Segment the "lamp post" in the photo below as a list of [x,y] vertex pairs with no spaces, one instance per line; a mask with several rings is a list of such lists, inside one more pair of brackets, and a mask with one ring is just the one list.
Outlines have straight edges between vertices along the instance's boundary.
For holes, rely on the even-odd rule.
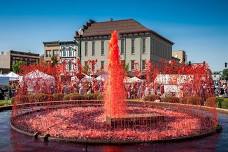
[[80,28],[78,32],[79,36],[79,53],[80,63],[81,65],[81,44],[82,38],[84,31],[83,33],[83,29]]

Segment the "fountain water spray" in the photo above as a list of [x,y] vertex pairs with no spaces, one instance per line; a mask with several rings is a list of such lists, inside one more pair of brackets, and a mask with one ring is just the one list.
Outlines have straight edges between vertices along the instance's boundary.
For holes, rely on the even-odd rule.
[[109,43],[109,47],[108,64],[108,78],[106,81],[105,88],[105,111],[106,117],[112,118],[113,117],[120,117],[126,114],[126,107],[125,96],[124,81],[123,83],[124,77],[124,72],[120,59],[118,44],[118,35],[117,31],[114,31],[112,34],[111,39]]

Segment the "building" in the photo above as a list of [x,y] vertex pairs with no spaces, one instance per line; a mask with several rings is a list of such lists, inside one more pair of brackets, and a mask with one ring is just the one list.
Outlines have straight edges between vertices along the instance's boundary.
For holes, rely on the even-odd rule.
[[51,62],[52,57],[55,56],[57,57],[57,59],[60,63],[65,62],[67,67],[68,72],[69,71],[72,71],[74,68],[74,63],[76,63],[76,59],[78,58],[78,53],[76,48],[76,44],[75,41],[52,41],[50,42],[43,42],[44,46],[44,47],[45,52],[44,59],[46,62]]
[[187,56],[185,51],[183,50],[178,50],[176,51],[172,51],[172,57],[175,58],[179,59],[179,63],[186,63],[187,61]]
[[79,53],[79,57],[81,60],[82,65],[88,64],[88,60],[97,60],[96,70],[104,69],[107,64],[108,48],[108,42],[110,38],[112,31],[116,30],[119,34],[119,45],[120,53],[122,61],[125,65],[129,64],[129,70],[132,71],[136,69],[141,70],[145,69],[146,65],[146,61],[150,60],[156,62],[162,59],[168,60],[172,60],[172,46],[174,43],[156,32],[144,26],[138,22],[133,19],[127,19],[125,20],[113,20],[102,22],[97,22],[90,20],[84,25],[82,29],[83,33],[81,32],[76,32],[75,39],[78,43]]
[[0,57],[0,73],[9,73],[7,72],[12,71],[12,65],[16,63],[18,61],[22,61],[26,64],[28,65],[32,64],[36,64],[39,63],[39,54],[37,54],[29,52],[24,52],[11,50],[7,52],[1,52]]

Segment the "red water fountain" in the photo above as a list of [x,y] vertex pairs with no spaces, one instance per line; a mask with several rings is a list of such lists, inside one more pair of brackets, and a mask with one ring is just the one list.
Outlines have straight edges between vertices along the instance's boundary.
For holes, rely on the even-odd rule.
[[[196,101],[206,98],[213,97],[211,74],[207,63],[187,65],[174,62],[161,61],[158,64],[148,61],[146,71],[146,87],[150,87],[156,89],[163,85],[163,81],[158,81],[156,77],[169,77],[168,84],[177,85],[181,85],[182,97],[178,98],[181,102],[176,102],[175,98],[167,96],[169,98],[159,97],[161,101],[156,101],[152,99],[138,102],[126,101],[125,97],[124,71],[120,59],[118,44],[118,34],[115,30],[111,36],[109,44],[108,66],[107,69],[108,77],[105,83],[104,104],[102,100],[79,99],[67,98],[69,94],[62,94],[63,87],[71,84],[67,81],[63,81],[62,76],[68,76],[64,63],[57,65],[42,64],[22,67],[21,75],[25,76],[28,73],[38,70],[55,78],[55,89],[46,86],[48,79],[43,78],[44,83],[40,83],[41,78],[37,79],[33,79],[33,83],[25,79],[23,81],[25,85],[21,85],[17,92],[17,96],[14,98],[14,102],[11,119],[11,125],[14,130],[33,136],[43,138],[50,136],[59,141],[87,143],[129,143],[150,142],[180,140],[187,138],[202,136],[213,133],[217,130],[218,121],[217,118],[216,103],[214,99],[209,106],[201,106],[205,103],[199,104],[194,102],[184,97],[193,96],[201,96]],[[78,59],[77,64],[78,69],[76,73],[77,77],[81,75],[81,65]],[[34,92],[29,92],[29,85],[34,84]],[[181,76],[187,79],[182,81],[176,81]],[[35,91],[40,89],[40,94]],[[187,80],[191,76],[191,81]],[[167,99],[171,99],[169,103]]]
[[126,114],[126,102],[124,101],[125,97],[125,92],[123,80],[124,80],[124,71],[120,61],[120,58],[118,44],[118,35],[117,31],[114,31],[112,34],[111,39],[109,43],[109,47],[108,64],[108,79],[106,80],[105,99],[105,111],[106,117],[120,117]]

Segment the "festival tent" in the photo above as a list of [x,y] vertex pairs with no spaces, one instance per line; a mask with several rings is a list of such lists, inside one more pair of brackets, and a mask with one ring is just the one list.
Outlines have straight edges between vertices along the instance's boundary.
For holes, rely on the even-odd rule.
[[20,81],[20,85],[25,85],[27,87],[27,91],[30,92],[42,92],[49,93],[53,92],[53,91],[55,84],[55,78],[52,76],[44,73],[38,70],[36,70],[27,74],[23,77],[21,83]]
[[90,76],[86,75],[85,76],[85,77],[80,80],[83,82],[91,82],[94,78]]
[[140,82],[144,81],[136,77],[133,77],[128,80],[129,82],[130,83]]
[[15,81],[19,80],[19,77],[21,77],[17,74],[13,72],[11,72],[6,75],[4,76],[9,77],[9,81]]
[[107,79],[108,75],[106,74],[103,74],[99,75],[96,79],[96,80],[101,81],[105,81]]

